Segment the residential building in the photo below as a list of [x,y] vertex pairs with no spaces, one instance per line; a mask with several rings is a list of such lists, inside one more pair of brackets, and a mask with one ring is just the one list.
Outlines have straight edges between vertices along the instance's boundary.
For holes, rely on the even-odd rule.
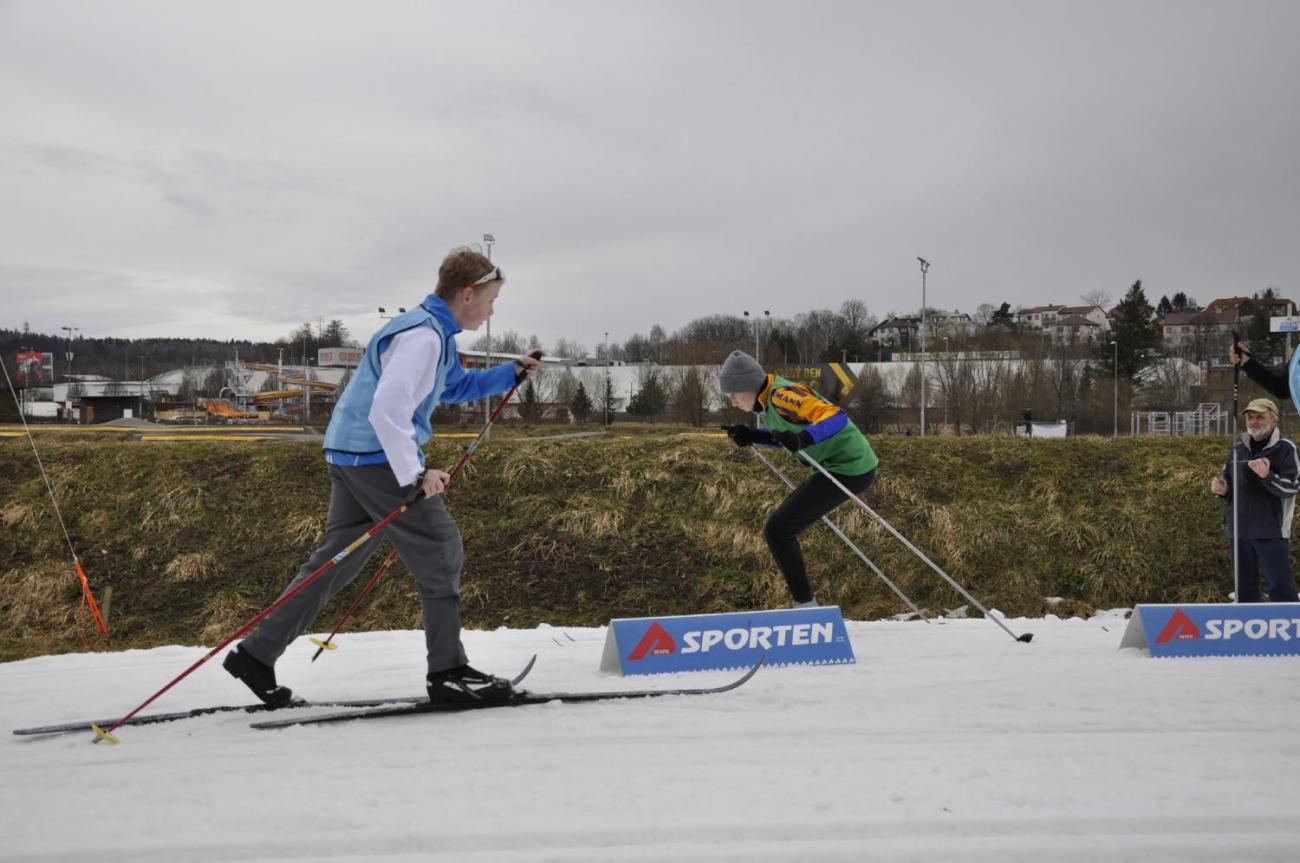
[[950,312],[936,311],[927,314],[926,323],[930,338],[955,337],[973,335],[979,327],[968,314],[957,311]]
[[1110,319],[1106,310],[1099,306],[1093,305],[1061,307],[1057,313],[1058,318],[1079,317],[1085,318],[1100,327],[1102,331],[1108,331],[1110,327]]
[[1238,323],[1238,308],[1220,305],[1216,310],[1183,311],[1166,313],[1162,321],[1162,344],[1166,352],[1186,352],[1193,349],[1196,353],[1208,352],[1200,349],[1216,346],[1229,340]]
[[868,332],[868,338],[882,347],[892,349],[908,351],[919,350],[920,341],[919,336],[920,316],[892,316],[879,323]]
[[1061,317],[1042,327],[1041,331],[1055,344],[1067,344],[1079,342],[1098,342],[1109,327],[1082,315],[1075,314]]
[[1067,307],[1060,305],[1045,305],[1022,308],[1016,312],[1016,322],[1022,326],[1034,329],[1040,329],[1055,322],[1059,316],[1062,309]]

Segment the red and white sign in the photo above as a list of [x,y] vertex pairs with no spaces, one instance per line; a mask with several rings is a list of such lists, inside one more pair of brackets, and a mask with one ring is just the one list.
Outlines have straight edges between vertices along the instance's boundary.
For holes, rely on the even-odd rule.
[[18,351],[17,356],[17,385],[21,387],[37,387],[50,386],[54,383],[53,372],[53,354],[33,351]]

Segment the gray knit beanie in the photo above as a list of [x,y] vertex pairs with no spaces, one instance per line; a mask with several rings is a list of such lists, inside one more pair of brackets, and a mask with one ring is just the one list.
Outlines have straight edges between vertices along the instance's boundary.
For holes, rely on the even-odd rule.
[[747,392],[758,393],[766,380],[766,374],[760,364],[751,356],[741,351],[733,351],[723,364],[719,373],[719,385],[724,394]]

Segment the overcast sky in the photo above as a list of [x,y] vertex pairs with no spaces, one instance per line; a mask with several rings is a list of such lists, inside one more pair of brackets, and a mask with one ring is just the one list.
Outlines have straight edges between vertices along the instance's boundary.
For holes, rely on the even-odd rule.
[[712,314],[768,309],[778,317],[861,298],[876,316],[920,307],[919,254],[931,260],[929,305],[971,311],[982,302],[1070,302],[1099,289],[1117,298],[1139,277],[1153,300],[1181,290],[1201,300],[1276,287],[1300,297],[1300,99],[1300,2],[700,2],[82,2],[0,0],[0,326],[121,336],[281,337],[305,320],[340,318],[364,341],[379,322],[375,307],[416,304],[433,286],[447,250],[495,234],[494,256],[509,276],[492,327],[593,344]]

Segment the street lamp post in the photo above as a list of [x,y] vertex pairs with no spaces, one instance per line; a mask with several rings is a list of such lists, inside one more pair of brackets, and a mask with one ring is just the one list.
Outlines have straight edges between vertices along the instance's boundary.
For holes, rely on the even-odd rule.
[[139,395],[139,407],[140,419],[144,420],[144,413],[143,404],[145,381],[145,369],[144,367],[145,355],[136,355],[140,362],[140,366],[141,370],[140,374]]
[[949,363],[946,367],[948,371],[945,376],[944,385],[944,433],[948,434],[950,430],[948,426],[949,406],[949,391],[951,384],[951,379],[954,371],[949,354],[949,336],[943,336],[944,348],[944,355],[945,362]]
[[611,359],[609,349],[609,334],[607,330],[604,334],[605,338],[605,359],[606,367],[605,382],[606,386],[602,397],[602,401],[604,405],[604,424],[607,428],[610,424],[611,398],[610,375],[610,367]]
[[1118,344],[1116,339],[1112,339],[1110,343],[1113,347],[1114,351],[1113,358],[1114,384],[1113,407],[1113,437],[1118,437]]
[[74,354],[72,348],[72,344],[73,334],[81,328],[64,326],[60,328],[67,333],[67,349],[65,353],[65,359],[68,365],[67,371],[64,376],[71,380],[72,369],[72,365]]
[[60,328],[67,333],[67,349],[65,353],[65,359],[67,363],[67,369],[65,376],[68,380],[68,386],[67,403],[70,411],[72,401],[71,396],[74,385],[72,379],[73,363],[74,353],[72,349],[72,344],[73,334],[81,328],[64,326]]
[[918,256],[917,260],[919,263],[922,276],[922,300],[920,330],[921,353],[920,370],[920,436],[924,438],[926,431],[926,353],[927,347],[926,304],[926,279],[930,263],[926,260]]
[[[759,364],[762,365],[762,358],[759,334],[759,318],[757,310],[753,314],[752,319],[754,338],[754,357]],[[743,310],[743,316],[747,319],[751,319],[751,313],[747,310]],[[763,314],[770,322],[770,310],[763,310]]]
[[[757,309],[751,318],[751,314],[748,310],[744,310],[743,315],[746,319],[752,319],[754,338],[754,357],[759,364],[762,365],[762,359],[759,335],[759,319]],[[770,310],[764,310],[763,315],[770,319]]]

